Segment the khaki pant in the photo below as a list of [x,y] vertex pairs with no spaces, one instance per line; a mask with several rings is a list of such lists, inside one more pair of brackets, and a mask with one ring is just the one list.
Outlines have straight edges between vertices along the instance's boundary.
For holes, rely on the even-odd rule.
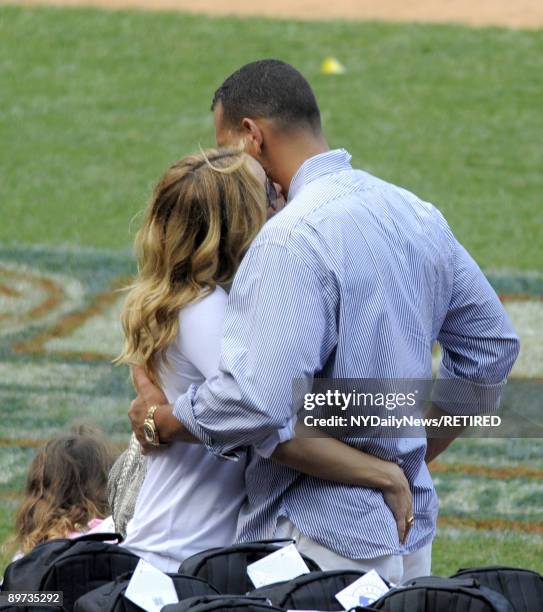
[[301,534],[299,530],[287,518],[280,518],[275,533],[276,538],[291,538],[296,540],[297,549],[302,553],[313,559],[323,570],[344,569],[352,569],[366,572],[374,569],[383,578],[396,585],[413,578],[431,575],[431,555],[432,547],[431,543],[412,553],[405,555],[391,555],[368,559],[352,559],[343,557]]

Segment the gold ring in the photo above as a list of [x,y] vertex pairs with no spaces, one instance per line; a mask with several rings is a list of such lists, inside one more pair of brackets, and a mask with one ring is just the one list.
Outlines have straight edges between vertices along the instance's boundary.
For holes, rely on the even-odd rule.
[[414,522],[415,519],[414,516],[410,516],[407,520],[407,524],[408,526],[412,526]]

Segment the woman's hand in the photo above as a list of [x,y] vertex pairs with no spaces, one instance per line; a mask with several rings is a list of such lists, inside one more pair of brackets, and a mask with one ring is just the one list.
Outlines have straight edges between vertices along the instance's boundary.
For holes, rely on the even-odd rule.
[[296,427],[297,437],[278,445],[272,455],[272,459],[302,473],[328,481],[381,490],[384,501],[393,513],[397,526],[400,543],[404,543],[412,526],[413,506],[412,496],[408,482],[402,469],[395,463],[381,459],[370,454],[356,449],[324,433],[318,438],[308,433],[309,429],[298,423]]
[[152,384],[145,371],[141,366],[132,366],[131,370],[133,383],[137,393],[136,399],[132,401],[128,414],[132,428],[145,454],[155,448],[147,443],[143,430],[143,425],[149,408],[154,405],[161,405],[168,404],[168,400],[162,390]]
[[132,401],[128,414],[133,431],[141,445],[144,454],[157,449],[157,447],[148,443],[145,437],[143,427],[150,406],[157,406],[153,419],[161,443],[168,443],[177,439],[193,443],[201,442],[185,428],[182,423],[173,416],[173,409],[163,391],[153,384],[141,366],[132,366],[132,378],[137,394],[136,399]]
[[404,543],[413,524],[413,503],[411,491],[406,477],[401,467],[396,464],[388,461],[389,465],[387,469],[389,473],[390,480],[390,484],[383,486],[382,491],[385,502],[390,509],[396,521],[400,543]]

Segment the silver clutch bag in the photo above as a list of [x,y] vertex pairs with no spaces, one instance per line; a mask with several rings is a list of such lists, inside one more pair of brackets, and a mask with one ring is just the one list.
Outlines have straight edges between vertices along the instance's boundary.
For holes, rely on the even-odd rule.
[[116,530],[125,538],[127,524],[133,516],[138,495],[146,474],[146,457],[142,454],[141,447],[136,437],[132,433],[128,447],[118,458],[110,470],[107,489],[109,503]]

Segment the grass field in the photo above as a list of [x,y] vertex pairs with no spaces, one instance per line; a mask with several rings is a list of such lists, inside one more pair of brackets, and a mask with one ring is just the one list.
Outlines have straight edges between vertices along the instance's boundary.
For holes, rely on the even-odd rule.
[[[170,161],[199,146],[213,143],[210,97],[223,78],[242,63],[258,57],[278,56],[297,65],[310,79],[317,91],[331,143],[351,150],[355,163],[417,192],[442,208],[460,237],[484,267],[529,269],[543,264],[539,240],[542,227],[542,107],[543,38],[541,34],[493,29],[475,30],[457,27],[343,23],[306,23],[202,18],[186,15],[74,10],[2,8],[0,46],[2,81],[0,100],[2,155],[1,201],[11,211],[0,227],[0,241],[58,244],[79,244],[113,248],[128,246],[127,219],[142,206],[153,182]],[[345,62],[349,72],[344,78],[319,76],[320,60],[330,52]]]
[[[524,334],[518,375],[543,379],[540,335],[543,256],[542,248],[543,134],[543,38],[540,32],[415,25],[279,22],[260,19],[215,19],[178,14],[0,7],[0,206],[3,213],[0,225],[0,543],[7,535],[33,446],[78,416],[98,421],[120,444],[127,438],[126,408],[131,394],[126,372],[109,366],[120,340],[116,319],[120,299],[112,290],[131,273],[129,220],[144,206],[154,181],[170,162],[199,146],[213,144],[212,116],[208,109],[213,92],[227,74],[248,60],[274,56],[290,61],[307,75],[317,90],[330,143],[351,150],[355,164],[414,191],[438,206],[499,291],[525,296],[509,306]],[[440,531],[434,547],[434,572],[448,575],[462,565],[500,563],[543,569],[543,457],[541,440],[458,441],[437,467],[435,477],[442,505]],[[331,53],[346,64],[348,73],[340,78],[319,75],[320,61]]]

